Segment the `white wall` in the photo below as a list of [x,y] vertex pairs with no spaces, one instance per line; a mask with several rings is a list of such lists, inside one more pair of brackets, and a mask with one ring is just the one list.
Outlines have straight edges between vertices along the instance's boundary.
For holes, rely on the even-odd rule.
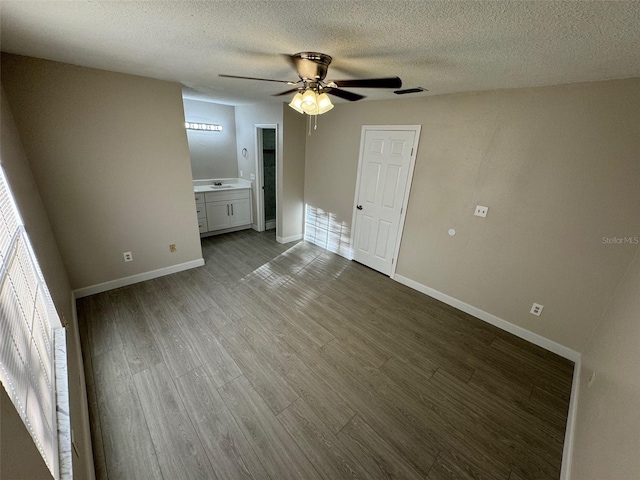
[[304,228],[304,210],[305,150],[307,134],[306,129],[307,122],[309,117],[294,110],[287,105],[283,103],[283,147],[281,184],[282,182],[281,213],[280,217],[282,227],[278,234],[283,239],[301,238]]
[[[239,176],[247,180],[251,180],[251,174],[257,179],[256,165],[257,145],[255,124],[272,124],[277,125],[278,133],[276,148],[278,165],[276,182],[279,196],[281,195],[282,174],[281,170],[283,145],[283,104],[278,103],[274,104],[241,105],[235,107],[236,121],[236,132],[237,144],[236,151]],[[257,209],[256,200],[258,193],[255,181],[252,181],[252,197],[254,217],[254,223],[257,218]],[[282,227],[281,218],[281,208],[279,204],[277,215],[278,219],[277,232],[281,232]],[[247,156],[243,158],[242,151],[245,147],[247,151]]]
[[[307,140],[305,175],[305,202],[330,213],[349,230],[353,209],[361,127],[365,124],[422,124],[422,131],[398,264],[397,273],[575,350],[583,350],[637,247],[603,245],[602,237],[633,235],[640,231],[640,161],[640,79],[593,83],[337,105]],[[476,204],[489,206],[487,219],[472,216]],[[528,313],[533,301],[545,305],[541,318]],[[446,233],[451,227],[458,231],[454,238]]]
[[222,132],[216,132],[192,130],[187,130],[187,134],[193,179],[230,178],[238,178],[238,168],[236,154],[236,138],[235,107],[203,101],[193,100],[185,98],[183,102],[186,122],[220,124],[223,128]]
[[[583,368],[578,403],[571,479],[576,480],[594,480],[609,479],[632,480],[640,477],[640,252],[638,251],[618,287],[612,301],[582,355]],[[595,370],[595,377],[590,387],[588,381]],[[640,237],[639,229],[636,236]]]
[[[72,290],[202,259],[196,215],[188,148],[185,130],[181,88],[179,84],[31,58],[2,54],[2,80],[28,158],[67,271]],[[133,262],[123,263],[123,254],[126,250],[133,253]],[[169,244],[177,244],[177,253],[169,252]]]
[[[242,178],[250,179],[252,174],[257,176],[256,167],[256,137],[255,124],[276,124],[278,129],[277,146],[277,164],[276,186],[278,198],[276,230],[279,239],[301,238],[303,228],[305,144],[306,135],[304,130],[306,115],[300,115],[283,103],[273,104],[242,105],[236,107],[236,128],[238,168]],[[256,200],[256,183],[252,181],[253,187],[253,211],[257,213]],[[247,149],[247,158],[242,156],[243,147]]]

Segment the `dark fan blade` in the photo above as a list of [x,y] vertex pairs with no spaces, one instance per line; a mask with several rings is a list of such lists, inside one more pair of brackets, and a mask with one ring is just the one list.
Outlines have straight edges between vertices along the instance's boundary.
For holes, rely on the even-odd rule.
[[296,89],[287,90],[287,91],[276,94],[271,95],[273,96],[279,96],[286,95],[291,93],[296,92],[300,90],[300,88],[294,88]]
[[357,88],[394,88],[399,89],[402,85],[402,80],[398,77],[390,77],[386,78],[359,79],[349,80],[332,80],[338,87]]
[[356,101],[361,99],[366,98],[365,96],[358,94],[335,88],[327,88],[323,90],[323,91],[331,95],[334,95],[341,98],[351,101]]
[[243,79],[252,80],[265,81],[281,83],[292,85],[299,83],[299,82],[286,81],[282,80],[269,79],[252,77],[240,76],[221,74],[219,74],[219,77],[230,78]]

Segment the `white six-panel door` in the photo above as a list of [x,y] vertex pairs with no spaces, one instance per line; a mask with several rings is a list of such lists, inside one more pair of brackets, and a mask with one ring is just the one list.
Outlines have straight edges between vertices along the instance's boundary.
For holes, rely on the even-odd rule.
[[356,200],[354,245],[354,260],[387,275],[391,274],[401,224],[402,210],[409,187],[410,168],[412,164],[412,155],[417,132],[413,130],[368,130],[364,127],[363,131],[362,150],[360,163],[358,192]]

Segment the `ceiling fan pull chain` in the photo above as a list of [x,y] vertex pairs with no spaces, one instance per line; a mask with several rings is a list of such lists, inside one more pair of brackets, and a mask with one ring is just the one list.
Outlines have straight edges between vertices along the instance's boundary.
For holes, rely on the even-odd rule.
[[315,121],[314,126],[314,130],[318,129],[317,128],[317,123],[318,115],[314,115]]

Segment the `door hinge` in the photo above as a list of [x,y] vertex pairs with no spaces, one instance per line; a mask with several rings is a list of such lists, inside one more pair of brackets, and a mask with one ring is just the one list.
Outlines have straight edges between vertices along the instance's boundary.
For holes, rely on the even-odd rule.
[[396,259],[392,258],[392,266],[394,264],[394,260]]
[[403,207],[401,207],[400,214],[404,213],[403,212]]
[[413,156],[414,149],[412,146],[411,152],[411,156]]

